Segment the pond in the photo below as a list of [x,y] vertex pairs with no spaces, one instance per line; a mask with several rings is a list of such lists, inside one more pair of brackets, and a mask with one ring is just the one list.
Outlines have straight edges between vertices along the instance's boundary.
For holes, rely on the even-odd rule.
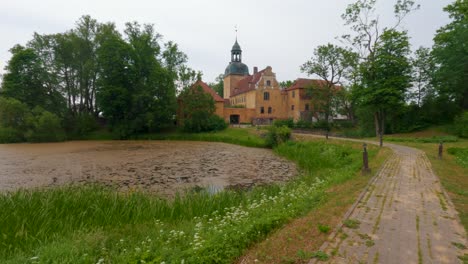
[[207,188],[211,191],[215,192],[225,188],[235,188],[286,181],[297,175],[297,169],[294,163],[274,155],[272,151],[267,149],[251,148],[222,143],[177,141],[72,141],[74,142],[34,144],[0,144],[0,191],[12,191],[22,188],[51,187],[66,184],[81,184],[96,183],[114,187],[122,191],[139,190],[154,192],[166,197],[172,196],[178,191],[193,188]]

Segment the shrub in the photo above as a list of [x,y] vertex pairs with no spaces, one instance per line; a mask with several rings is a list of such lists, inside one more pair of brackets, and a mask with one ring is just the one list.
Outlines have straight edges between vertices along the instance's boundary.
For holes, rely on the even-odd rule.
[[24,141],[22,133],[18,130],[10,127],[0,127],[0,144],[5,143],[16,143]]
[[229,126],[228,125],[224,120],[224,119],[216,115],[212,115],[209,119],[209,131],[220,131],[225,129]]
[[20,131],[26,129],[26,120],[29,112],[27,106],[19,101],[15,99],[5,98],[0,97],[0,126],[5,128],[10,127],[16,129]]
[[454,125],[456,134],[461,137],[466,138],[468,138],[468,111],[467,111],[462,114],[456,117],[454,121]]
[[295,128],[304,129],[308,129],[312,127],[312,123],[308,121],[300,120],[294,125]]
[[280,119],[278,120],[274,120],[273,125],[273,126],[277,127],[281,127],[285,126],[289,128],[293,128],[294,126],[294,120],[292,119],[283,119],[285,120]]
[[291,135],[291,131],[289,127],[285,126],[278,127],[274,126],[271,126],[268,130],[267,134],[266,135],[266,142],[267,146],[272,147],[272,148],[277,146],[289,140]]
[[33,116],[28,119],[28,124],[31,129],[26,132],[26,137],[27,141],[32,142],[54,142],[61,141],[65,140],[65,132],[61,126],[61,122],[60,118],[56,115],[37,107],[33,111]]

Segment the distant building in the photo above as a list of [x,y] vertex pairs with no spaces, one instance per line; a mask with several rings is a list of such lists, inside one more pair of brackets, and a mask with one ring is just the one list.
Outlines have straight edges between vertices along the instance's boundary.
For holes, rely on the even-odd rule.
[[307,93],[307,89],[312,86],[320,87],[325,84],[323,80],[305,79],[297,79],[287,90],[280,87],[275,74],[270,66],[260,71],[254,66],[252,75],[250,75],[248,66],[242,63],[242,50],[236,39],[231,51],[231,61],[225,70],[224,79],[224,95],[222,108],[220,97],[205,82],[199,81],[193,86],[201,86],[205,92],[211,94],[216,103],[216,114],[225,119],[225,121],[231,124],[240,124],[244,123],[255,124],[269,124],[276,119],[293,119],[294,121],[303,120],[311,121],[316,120],[317,115],[313,110],[311,103],[311,98]]

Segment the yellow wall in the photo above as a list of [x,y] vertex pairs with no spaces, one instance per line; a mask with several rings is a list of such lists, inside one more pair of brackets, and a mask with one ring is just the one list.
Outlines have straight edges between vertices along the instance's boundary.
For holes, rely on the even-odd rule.
[[241,80],[247,76],[237,75],[229,75],[224,78],[224,99],[230,99],[231,91],[231,89],[234,89],[236,84]]

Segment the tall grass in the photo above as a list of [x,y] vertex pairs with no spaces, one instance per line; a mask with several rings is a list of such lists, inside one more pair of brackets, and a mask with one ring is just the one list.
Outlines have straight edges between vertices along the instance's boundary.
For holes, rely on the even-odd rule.
[[267,145],[264,139],[253,133],[252,129],[229,128],[222,131],[213,132],[197,133],[185,133],[181,132],[169,133],[147,134],[141,135],[136,136],[135,139],[154,140],[186,140],[199,141],[220,142],[229,143],[244,146],[251,147],[255,147],[266,148]]
[[[25,263],[39,260],[46,263],[95,263],[100,261],[116,263],[160,262],[179,263],[183,260],[187,263],[230,263],[253,243],[264,238],[267,234],[295,217],[307,213],[326,198],[325,188],[355,176],[361,165],[360,150],[352,148],[349,144],[335,145],[324,142],[288,142],[274,149],[278,154],[297,162],[304,174],[286,184],[257,187],[250,191],[224,191],[213,195],[207,192],[190,192],[169,201],[150,194],[138,193],[121,194],[102,187],[68,187],[40,190],[26,190],[0,195],[0,259],[7,263]],[[371,159],[377,150],[370,150]]]

